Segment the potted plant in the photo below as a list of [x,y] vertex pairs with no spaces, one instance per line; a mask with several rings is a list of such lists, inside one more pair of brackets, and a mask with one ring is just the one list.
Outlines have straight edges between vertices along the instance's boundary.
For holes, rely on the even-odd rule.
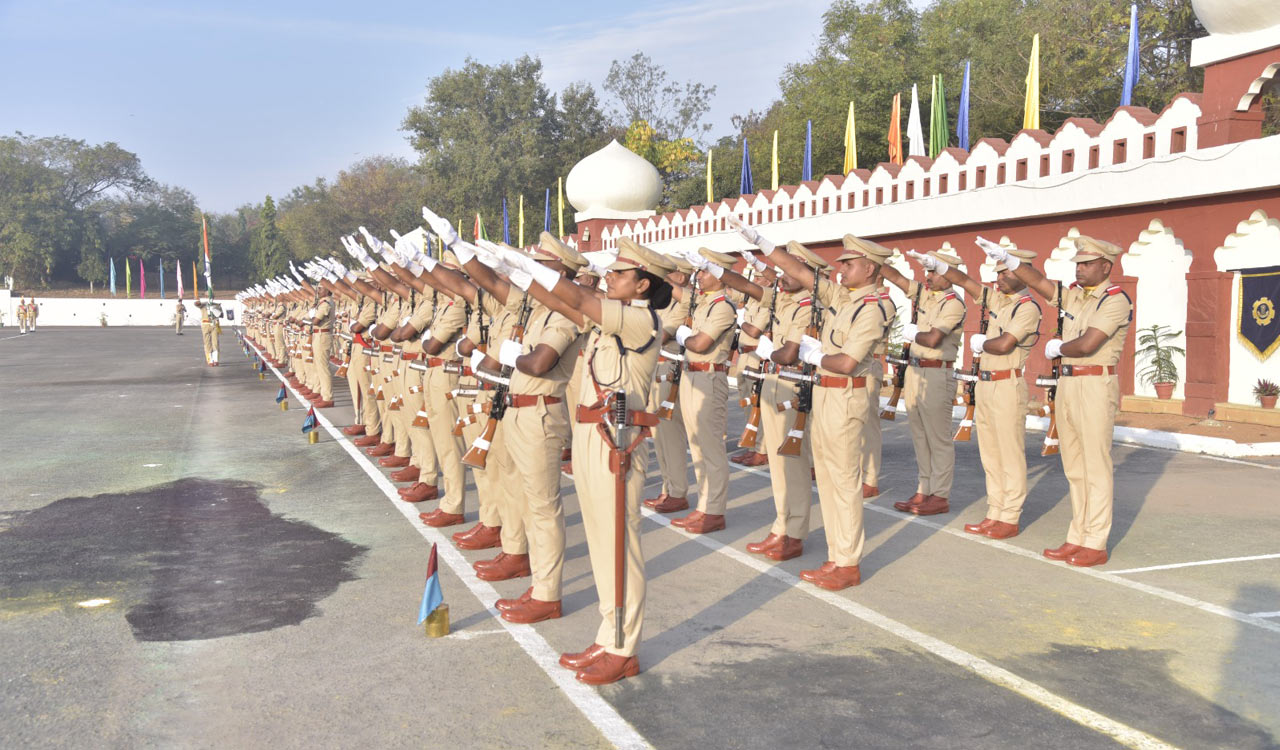
[[1143,382],[1154,387],[1158,398],[1166,400],[1170,398],[1178,380],[1179,372],[1174,356],[1185,356],[1185,350],[1170,343],[1182,335],[1182,331],[1169,332],[1166,325],[1153,325],[1140,330],[1138,355],[1145,357],[1147,365],[1139,374]]
[[1280,396],[1280,384],[1270,381],[1266,379],[1260,378],[1256,383],[1253,389],[1253,393],[1263,408],[1275,408],[1278,396]]

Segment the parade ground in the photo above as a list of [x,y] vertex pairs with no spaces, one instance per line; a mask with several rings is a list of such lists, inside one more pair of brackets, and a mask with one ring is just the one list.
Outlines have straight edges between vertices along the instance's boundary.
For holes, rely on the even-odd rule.
[[[1002,542],[970,536],[961,527],[984,518],[984,484],[975,441],[959,445],[950,514],[916,519],[891,509],[915,491],[915,464],[905,418],[885,424],[882,494],[866,505],[867,542],[860,586],[832,593],[799,581],[798,573],[827,559],[819,511],[803,557],[779,564],[743,552],[745,543],[764,537],[775,512],[766,471],[734,467],[726,529],[695,538],[646,510],[643,542],[649,581],[639,676],[598,690],[578,683],[556,658],[588,646],[600,622],[576,495],[567,478],[562,486],[568,530],[563,618],[530,626],[508,624],[490,608],[498,596],[519,596],[528,581],[480,582],[469,563],[492,552],[464,552],[416,518],[436,503],[401,503],[384,472],[335,430],[351,422],[349,395],[342,386],[313,446],[300,429],[306,409],[295,396],[284,413],[273,400],[280,384],[272,370],[260,381],[229,329],[223,333],[223,366],[205,367],[197,330],[43,327],[31,336],[0,328],[0,422],[4,439],[0,491],[0,736],[7,747],[411,747],[900,748],[1157,747],[1254,749],[1280,746],[1280,459],[1232,460],[1130,446],[1115,446],[1116,505],[1108,565],[1084,570],[1048,561],[1040,553],[1063,542],[1071,512],[1059,459],[1039,457],[1041,434],[1027,434],[1030,489],[1020,535]],[[437,543],[453,634],[431,640],[415,622],[431,543]],[[735,447],[743,415],[731,406],[729,441]],[[477,512],[473,493],[467,500],[468,526]]]

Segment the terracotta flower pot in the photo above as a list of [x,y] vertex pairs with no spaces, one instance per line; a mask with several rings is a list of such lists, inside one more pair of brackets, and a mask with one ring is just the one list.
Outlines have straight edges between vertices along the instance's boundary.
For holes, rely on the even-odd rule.
[[1259,396],[1260,403],[1263,408],[1275,408],[1278,396],[1273,395],[1269,396]]
[[1154,384],[1154,388],[1159,399],[1164,400],[1169,400],[1171,397],[1176,384],[1177,383],[1162,383],[1158,382]]

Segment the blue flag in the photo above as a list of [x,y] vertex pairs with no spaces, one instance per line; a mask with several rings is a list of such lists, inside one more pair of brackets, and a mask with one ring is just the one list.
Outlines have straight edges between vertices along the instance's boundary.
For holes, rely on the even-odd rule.
[[504,196],[502,200],[503,241],[505,244],[510,245],[510,239],[509,216],[508,211],[507,200]]
[[545,195],[544,227],[544,231],[549,232],[551,227],[550,220],[551,216],[550,211],[550,206],[549,197],[550,191],[547,187]]
[[740,186],[740,195],[752,194],[754,193],[752,172],[747,140],[744,136],[743,145]]
[[1129,106],[1132,101],[1133,90],[1137,82],[1139,71],[1138,18],[1138,9],[1136,4],[1131,4],[1130,29],[1126,59],[1121,106]]
[[109,258],[109,272],[110,292],[112,296],[116,296],[116,273],[114,263],[114,258]]
[[284,401],[287,397],[287,392],[285,386],[282,384],[275,399],[276,403],[280,403]]
[[302,433],[305,434],[317,428],[317,419],[314,411],[314,407],[310,407],[302,426]]
[[428,563],[426,582],[419,610],[418,624],[421,625],[427,618],[443,601],[437,568],[437,545],[433,543]]
[[812,181],[812,121],[808,119],[806,127],[806,136],[801,181]]
[[969,151],[969,121],[970,99],[970,61],[966,61],[957,119],[956,133],[959,148]]
[[164,297],[164,269],[162,260],[158,260],[159,270],[160,297],[163,299]]

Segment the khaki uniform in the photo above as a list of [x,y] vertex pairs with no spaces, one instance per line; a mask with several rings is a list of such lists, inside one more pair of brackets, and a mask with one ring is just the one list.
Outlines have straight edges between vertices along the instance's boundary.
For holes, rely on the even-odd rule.
[[904,399],[917,461],[918,480],[917,493],[949,498],[953,478],[955,453],[951,417],[955,393],[953,368],[961,338],[965,305],[954,292],[933,292],[920,288],[920,283],[912,281],[907,291],[908,297],[915,298],[919,289],[918,327],[922,333],[936,328],[947,333],[938,348],[929,348],[913,342],[910,349],[911,362],[905,378]]
[[[1132,318],[1132,303],[1120,287],[1103,285],[1087,290],[1073,283],[1055,302],[1065,313],[1063,340],[1070,341],[1081,336],[1090,328],[1096,328],[1109,337],[1090,357],[1063,357],[1056,399],[1061,459],[1069,487],[1073,516],[1066,542],[1090,549],[1105,550],[1112,522],[1114,475],[1111,451],[1115,415],[1120,401],[1118,365]],[[1098,375],[1066,375],[1068,366],[1096,366],[1112,368],[1112,373]]]
[[[760,339],[749,334],[739,326],[737,334],[738,340],[738,354],[730,374],[736,378],[739,401],[746,401],[752,395],[753,379],[742,374],[747,370],[757,370],[760,366],[760,357],[755,353]],[[737,294],[729,297],[742,311],[742,324],[749,324],[762,331],[768,330],[770,326],[769,316],[769,300],[772,293],[770,288],[766,287],[765,293],[759,301]],[[744,297],[741,303],[734,297]]]
[[174,315],[175,333],[182,336],[182,330],[185,319],[186,310],[185,306],[180,303],[176,306]]
[[379,350],[369,331],[378,316],[376,299],[362,296],[354,321],[364,326],[364,333],[353,334],[352,356],[347,375],[349,387],[351,391],[356,420],[365,427],[365,435],[377,435],[381,433],[381,417],[376,402],[368,393],[372,382],[379,357]]
[[217,363],[219,359],[219,344],[221,307],[216,303],[207,303],[201,308],[201,326],[203,345],[207,363]]
[[[417,416],[425,408],[424,380],[425,370],[412,366],[421,362],[423,348],[420,335],[416,335],[400,344],[399,380],[400,408],[393,413],[397,423],[397,431],[406,435],[410,443],[411,463],[420,469],[419,481],[434,486],[438,468],[437,456],[428,426],[414,426]],[[435,312],[431,296],[413,294],[404,309],[411,312],[403,323],[409,325],[420,334],[428,328]]]
[[[397,401],[399,378],[397,373],[400,363],[399,357],[400,353],[399,347],[388,340],[378,340],[379,350],[372,386],[382,425],[382,442],[396,445],[395,453],[396,457],[408,457],[412,453],[408,435],[401,435],[398,425],[390,406]],[[397,295],[388,295],[388,300],[376,324],[394,330],[400,324],[402,301]]]
[[[761,446],[767,456],[776,514],[770,533],[803,540],[809,532],[812,501],[812,481],[810,473],[813,465],[811,430],[806,428],[802,439],[800,456],[782,456],[778,452],[794,424],[799,393],[798,381],[792,376],[800,374],[800,367],[775,367],[764,378],[761,391]],[[772,327],[772,338],[779,349],[790,341],[799,344],[811,322],[812,302],[810,294],[806,291],[794,294],[780,294],[775,311],[776,320]],[[768,295],[773,295],[773,290],[766,290],[764,300],[766,314],[768,309]],[[784,404],[788,407],[783,412],[778,408]],[[768,327],[768,322],[759,326],[763,330]]]
[[[595,423],[574,421],[573,428],[574,481],[582,516],[602,621],[594,641],[610,653],[628,657],[636,652],[641,635],[646,585],[640,525],[640,505],[649,453],[643,441],[631,454],[631,468],[626,481],[625,608],[623,618],[623,648],[615,648],[614,590],[615,532],[615,477],[609,468],[609,448]],[[624,390],[629,406],[647,404],[658,362],[659,324],[656,314],[641,302],[624,303],[606,299],[601,301],[601,324],[590,333],[578,404],[590,407],[599,402],[599,391]]]
[[[522,527],[527,536],[534,600],[559,601],[562,597],[561,589],[565,546],[564,514],[560,494],[560,456],[571,435],[568,410],[564,400],[567,383],[577,362],[583,338],[576,325],[559,313],[535,302],[523,341],[523,353],[529,353],[539,346],[549,346],[560,356],[555,366],[542,376],[531,376],[516,370],[512,373],[510,392],[522,405],[512,404],[504,415],[504,428],[512,445],[520,445],[520,450],[509,452],[515,468],[515,505],[522,513]],[[528,397],[538,397],[534,403],[524,404]],[[508,525],[504,517],[503,534],[507,534]]]
[[[653,441],[662,482],[661,491],[674,498],[688,498],[688,463],[689,445],[683,419],[681,400],[678,396],[674,399],[671,420],[661,420],[653,430]],[[687,317],[691,298],[686,292],[683,300],[677,300],[673,297],[671,304],[659,312],[659,321],[664,333],[668,338],[660,353],[661,359],[657,371],[660,375],[650,393],[647,411],[657,413],[670,390],[670,380],[676,369],[682,365],[678,359],[680,348],[672,336],[677,328],[682,325]]]
[[[501,518],[502,534],[502,551],[510,555],[528,554],[528,541],[524,526],[524,495],[510,479],[519,476],[508,445],[509,431],[504,420],[498,423],[489,451],[484,472],[490,475],[489,488]],[[496,360],[500,344],[513,336],[526,296],[518,289],[512,286],[505,305],[499,305],[490,294],[485,297],[493,303],[495,313],[491,329],[490,350]],[[483,415],[476,423],[482,428],[488,418]]]
[[[882,429],[881,420],[873,419],[867,423],[863,433],[863,483],[871,487],[878,488],[880,471],[882,464]],[[897,310],[888,291],[882,288],[878,290],[879,302],[891,319],[884,335],[875,349],[875,376],[868,380],[867,386],[869,398],[873,404],[878,404],[884,382],[887,351],[887,337]]]
[[985,352],[981,355],[979,380],[975,386],[975,420],[979,451],[986,479],[988,509],[987,518],[1017,526],[1027,492],[1027,476],[1025,446],[1025,418],[1027,413],[1028,389],[1023,370],[1028,354],[1037,340],[1042,311],[1030,295],[1022,292],[1009,295],[988,291],[987,300],[989,315],[987,337],[992,340],[1009,332],[1019,342],[1009,354],[999,355]]
[[[890,319],[880,302],[878,290],[871,285],[850,291],[823,278],[818,285],[819,300],[828,310],[821,341],[823,356],[844,353],[858,362],[851,377],[818,368],[818,375],[834,378],[832,387],[814,383],[812,445],[814,466],[830,560],[840,567],[857,566],[861,560],[865,538],[863,526],[862,469],[863,430],[870,421],[877,418],[878,402],[872,402],[865,380],[876,375],[875,347]],[[864,379],[863,386],[855,385],[858,378]]]
[[271,308],[272,319],[271,324],[271,338],[273,350],[273,359],[288,368],[287,354],[285,338],[285,326],[288,307],[282,302],[276,302]]
[[332,348],[333,332],[336,316],[336,308],[331,298],[322,298],[315,307],[313,321],[320,320],[312,327],[311,344],[313,356],[311,368],[312,378],[315,383],[313,390],[318,393],[322,401],[332,401],[333,396],[332,381],[332,374],[328,357]]
[[423,344],[431,339],[444,345],[438,355],[424,355],[426,368],[422,378],[423,411],[428,421],[427,428],[439,471],[444,482],[439,508],[443,512],[462,516],[465,506],[465,470],[460,458],[465,450],[461,436],[453,436],[453,428],[458,416],[457,401],[448,397],[459,386],[460,362],[455,346],[466,323],[464,306],[451,298],[441,295],[437,302],[430,325],[422,334]]
[[[697,510],[707,515],[724,515],[727,502],[729,467],[725,443],[728,392],[727,373],[736,320],[736,308],[721,292],[699,292],[700,296],[691,329],[713,338],[713,347],[704,354],[685,349],[685,372],[681,378],[679,393],[682,420],[686,431],[698,489]],[[689,369],[701,365],[713,368],[703,371]]]

